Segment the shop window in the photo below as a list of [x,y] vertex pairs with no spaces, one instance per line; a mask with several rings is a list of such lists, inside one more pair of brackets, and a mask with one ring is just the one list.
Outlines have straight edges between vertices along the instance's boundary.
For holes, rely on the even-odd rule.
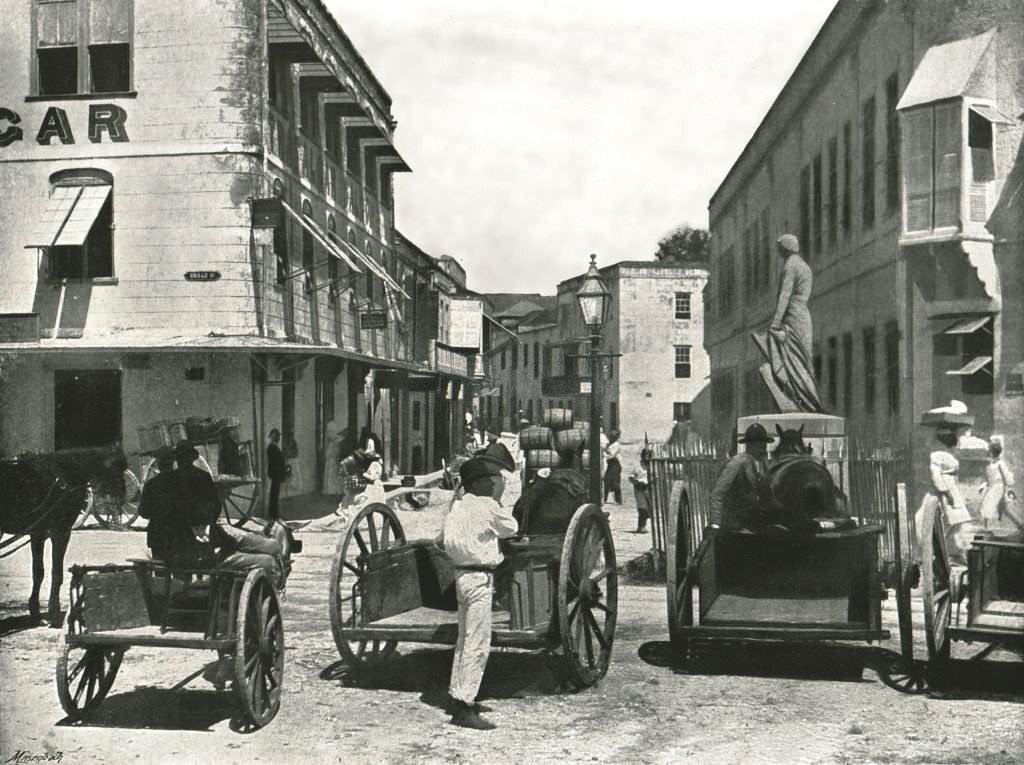
[[691,420],[691,402],[673,402],[673,420],[677,422],[683,422]]
[[85,94],[125,93],[131,90],[131,48],[133,5],[132,0],[35,0],[33,33],[35,94],[42,96]]
[[37,228],[27,245],[41,248],[46,255],[45,263],[50,279],[97,279],[114,277],[113,248],[113,183],[111,174],[101,170],[78,169],[70,171],[61,171],[52,175],[49,200],[37,219]]
[[691,319],[691,292],[675,292],[675,320],[687,320]]
[[691,375],[691,346],[687,345],[676,345],[674,348],[674,375],[676,379],[688,379]]

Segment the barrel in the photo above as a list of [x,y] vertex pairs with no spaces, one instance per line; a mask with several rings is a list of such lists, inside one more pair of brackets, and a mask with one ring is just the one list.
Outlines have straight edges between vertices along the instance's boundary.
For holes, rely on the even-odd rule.
[[590,463],[589,456],[591,451],[587,450],[583,450],[581,453],[581,469],[585,471],[589,469]]
[[586,433],[581,429],[575,427],[568,429],[554,432],[554,441],[556,450],[560,452],[573,452],[586,442]]
[[185,422],[177,421],[169,424],[168,429],[171,441],[174,445],[183,440],[188,440],[188,435]]
[[572,428],[581,430],[583,433],[584,441],[589,440],[590,428],[590,421],[585,419],[574,418]]
[[554,430],[562,430],[572,427],[572,411],[568,409],[553,408],[544,411],[542,419],[544,424]]
[[553,444],[552,437],[552,432],[550,428],[541,426],[531,426],[520,431],[519,436],[520,447],[525,450],[538,449],[551,449]]
[[541,467],[558,468],[561,464],[561,458],[557,451],[549,449],[533,449],[525,451],[526,468],[543,468]]

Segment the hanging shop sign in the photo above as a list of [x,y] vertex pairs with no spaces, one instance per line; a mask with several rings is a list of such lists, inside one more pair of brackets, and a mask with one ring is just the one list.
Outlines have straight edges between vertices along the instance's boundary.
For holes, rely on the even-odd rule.
[[439,344],[435,343],[434,346],[433,363],[433,367],[436,371],[464,377],[468,377],[468,360],[465,354],[454,351]]
[[360,326],[362,330],[383,329],[387,327],[388,317],[386,309],[374,309],[360,313]]
[[[115,104],[90,104],[87,131],[89,142],[100,143],[105,132],[110,142],[129,142],[129,137],[125,125],[128,115],[125,109]],[[61,144],[68,145],[77,143],[66,111],[60,107],[50,106],[45,113],[36,135],[36,142],[41,145],[51,145],[52,140],[56,138]],[[22,120],[20,114],[6,107],[0,107],[0,147],[5,147],[24,139],[24,131],[20,124]]]
[[184,276],[187,281],[196,282],[207,282],[216,281],[221,278],[221,272],[214,270],[203,270],[201,271],[193,271],[185,272]]

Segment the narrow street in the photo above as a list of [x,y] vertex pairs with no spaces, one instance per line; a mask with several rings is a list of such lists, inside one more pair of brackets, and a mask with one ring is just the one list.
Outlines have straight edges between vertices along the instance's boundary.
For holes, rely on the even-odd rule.
[[[297,558],[284,605],[287,643],[284,695],[279,716],[265,729],[248,735],[234,731],[234,698],[191,676],[213,658],[213,653],[176,650],[130,649],[110,694],[95,714],[76,726],[64,723],[52,678],[60,633],[46,627],[22,628],[31,581],[28,549],[0,562],[0,616],[3,626],[0,667],[6,683],[0,729],[0,761],[7,762],[19,752],[35,755],[60,752],[65,763],[280,762],[402,762],[987,763],[1017,763],[1024,748],[1024,708],[1019,701],[972,691],[939,698],[903,695],[884,686],[872,670],[857,667],[866,648],[718,656],[687,673],[663,666],[668,655],[664,586],[620,579],[618,627],[611,669],[599,686],[576,694],[554,694],[554,680],[543,655],[513,651],[493,652],[481,695],[499,729],[486,734],[448,726],[444,707],[450,650],[402,645],[383,675],[362,682],[348,676],[332,640],[327,603],[329,569],[338,531],[302,533],[305,549]],[[145,535],[88,529],[73,534],[67,564],[116,562],[144,553]],[[650,537],[636,534],[634,509],[610,507],[620,568],[645,552]],[[432,536],[441,520],[439,506],[400,515],[410,537]],[[892,598],[884,607],[886,626],[898,635]],[[920,606],[915,610],[915,631],[920,638]]]

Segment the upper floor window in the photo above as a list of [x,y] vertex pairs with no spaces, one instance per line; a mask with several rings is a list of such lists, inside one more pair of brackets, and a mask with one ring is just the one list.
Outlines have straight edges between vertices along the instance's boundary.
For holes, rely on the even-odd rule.
[[50,177],[51,186],[48,204],[39,217],[38,228],[29,245],[42,248],[46,254],[46,265],[50,279],[89,279],[114,277],[113,246],[113,180],[109,173],[101,170],[86,169],[59,172]]
[[675,319],[680,320],[687,320],[691,319],[691,292],[675,292]]
[[687,345],[678,345],[674,347],[674,378],[681,379],[691,378],[691,346]]
[[33,7],[34,16],[33,35],[33,93],[42,96],[125,93],[131,90],[132,0],[35,0]]
[[540,358],[539,343],[534,341],[533,348],[533,357],[534,359],[533,376],[536,380],[539,376],[541,363]]
[[864,102],[862,110],[862,176],[862,204],[861,209],[863,226],[868,229],[875,224],[875,196],[876,192],[875,177],[875,154],[876,104],[875,97],[871,96]]

